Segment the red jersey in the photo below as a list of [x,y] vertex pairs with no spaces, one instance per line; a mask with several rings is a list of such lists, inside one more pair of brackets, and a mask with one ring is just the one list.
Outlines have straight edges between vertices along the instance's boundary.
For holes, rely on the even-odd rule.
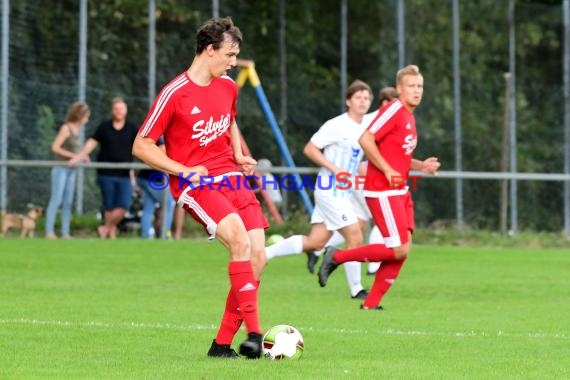
[[[400,173],[403,178],[396,180],[402,184],[407,181],[409,174],[413,152],[417,144],[417,135],[414,116],[405,107],[399,99],[395,99],[382,107],[373,121],[367,128],[374,135],[377,146],[381,155],[393,169]],[[382,191],[392,188],[383,172],[370,163],[368,167],[364,188],[365,190]]]
[[[208,176],[216,176],[238,171],[234,157],[231,142],[230,127],[236,115],[238,90],[234,81],[227,76],[216,78],[207,86],[200,86],[191,81],[186,71],[175,78],[160,91],[139,131],[141,137],[149,137],[156,141],[164,134],[166,153],[168,157],[188,167],[202,165],[208,169]],[[186,181],[179,181],[179,175],[170,175],[170,189],[176,200],[187,186]],[[195,174],[192,179],[196,178]]]

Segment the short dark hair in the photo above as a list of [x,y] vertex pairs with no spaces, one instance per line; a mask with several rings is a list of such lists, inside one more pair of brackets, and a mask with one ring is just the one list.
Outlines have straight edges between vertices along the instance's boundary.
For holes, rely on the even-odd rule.
[[360,80],[354,80],[349,86],[346,90],[345,97],[346,101],[347,100],[351,99],[353,95],[357,92],[362,91],[368,91],[370,95],[371,101],[373,97],[373,94],[370,86],[366,83]]
[[381,105],[383,101],[390,101],[398,97],[398,95],[397,90],[393,87],[389,86],[387,87],[383,87],[379,92],[379,101],[380,105]]
[[220,48],[221,44],[224,40],[224,34],[227,34],[232,40],[235,43],[240,47],[243,41],[243,37],[241,32],[238,27],[234,25],[234,24],[230,16],[222,18],[214,18],[207,21],[201,25],[196,34],[196,54],[200,54],[208,45],[212,44],[213,48],[216,50]]

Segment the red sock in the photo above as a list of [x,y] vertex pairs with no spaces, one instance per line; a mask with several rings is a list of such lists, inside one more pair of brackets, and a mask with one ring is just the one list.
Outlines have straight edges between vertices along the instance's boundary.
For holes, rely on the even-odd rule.
[[371,244],[349,249],[336,251],[333,256],[334,263],[341,264],[351,261],[366,262],[379,262],[395,260],[395,254],[393,249],[387,247],[383,244]]
[[229,275],[232,288],[231,290],[234,294],[237,301],[242,318],[245,322],[248,333],[261,333],[258,310],[258,302],[257,298],[258,290],[258,283],[253,274],[252,266],[250,261],[233,261],[229,263]]
[[234,293],[231,289],[229,290],[226,302],[226,306],[218,333],[215,339],[216,343],[223,345],[231,345],[233,338],[241,326],[243,319],[238,308],[238,303]]
[[[238,303],[234,293],[230,288],[227,296],[225,312],[224,312],[219,330],[215,340],[219,345],[231,345],[234,337],[239,330],[243,322],[243,319],[240,312]],[[258,279],[255,284],[259,289],[260,282]]]
[[364,307],[373,308],[379,306],[382,298],[390,288],[398,276],[401,269],[406,259],[403,260],[383,262],[382,263],[379,270],[377,271],[374,282],[365,301],[363,302]]

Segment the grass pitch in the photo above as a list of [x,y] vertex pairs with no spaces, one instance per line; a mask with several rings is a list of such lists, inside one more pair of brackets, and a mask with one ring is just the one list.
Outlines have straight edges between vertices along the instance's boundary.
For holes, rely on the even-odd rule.
[[[363,379],[367,378],[410,379],[570,378],[570,250],[496,249],[416,246],[391,292],[384,300],[385,311],[360,311],[358,301],[350,299],[342,269],[333,274],[326,288],[319,288],[316,277],[306,271],[304,255],[273,260],[266,269],[260,291],[261,318],[264,327],[285,323],[299,328],[304,337],[306,348],[300,362],[284,362],[208,359],[205,354],[215,334],[228,290],[227,256],[220,244],[200,241],[84,240],[62,241],[3,239],[0,244],[0,378],[13,379],[44,378],[175,379]],[[246,336],[242,330],[234,343],[235,347]],[[373,279],[364,275],[365,286]]]

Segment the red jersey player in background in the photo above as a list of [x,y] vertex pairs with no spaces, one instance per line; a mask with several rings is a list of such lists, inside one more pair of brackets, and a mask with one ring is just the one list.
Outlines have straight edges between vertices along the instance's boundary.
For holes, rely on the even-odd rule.
[[378,114],[358,140],[369,162],[364,188],[364,194],[375,223],[381,231],[385,244],[373,244],[345,250],[338,250],[333,247],[328,247],[319,271],[319,284],[325,286],[331,273],[341,264],[349,261],[372,262],[382,262],[368,295],[360,309],[382,309],[380,303],[383,296],[389,289],[397,277],[411,249],[411,238],[414,228],[414,210],[411,195],[406,184],[410,169],[418,170],[435,175],[440,165],[437,157],[430,157],[423,161],[413,159],[412,155],[417,144],[417,135],[413,111],[421,102],[423,91],[423,77],[416,65],[409,65],[398,71],[396,77],[396,87],[399,97],[382,107]]
[[[235,120],[237,96],[237,87],[233,80],[227,76],[227,71],[235,66],[242,41],[242,34],[229,17],[208,21],[199,28],[196,37],[196,55],[189,69],[175,78],[163,88],[155,100],[145,121],[141,126],[133,147],[133,154],[154,168],[170,175],[170,189],[177,202],[195,219],[203,225],[211,239],[216,238],[228,249],[230,258],[229,267],[230,288],[220,328],[207,356],[237,358],[237,354],[231,347],[232,340],[244,320],[249,338],[241,344],[239,353],[249,358],[259,358],[262,350],[258,306],[258,294],[259,278],[265,262],[264,230],[268,225],[254,192],[240,185],[242,172],[248,175],[253,172],[256,161],[242,154],[238,127]],[[208,183],[220,183],[224,181],[225,186],[199,186],[202,176],[208,176]],[[164,134],[166,154],[159,149],[155,142]]]

